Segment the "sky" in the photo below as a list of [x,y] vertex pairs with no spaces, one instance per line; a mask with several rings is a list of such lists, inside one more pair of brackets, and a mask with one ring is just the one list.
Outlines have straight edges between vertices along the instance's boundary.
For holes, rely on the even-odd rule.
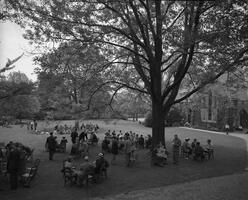
[[13,59],[19,56],[24,52],[24,56],[14,64],[16,67],[10,71],[19,71],[26,74],[28,78],[34,81],[38,78],[37,77],[34,73],[34,70],[37,66],[34,65],[33,60],[33,55],[30,54],[31,50],[32,52],[32,47],[27,40],[26,41],[23,37],[24,30],[22,29],[17,25],[11,22],[0,22],[0,68],[4,67],[8,59]]

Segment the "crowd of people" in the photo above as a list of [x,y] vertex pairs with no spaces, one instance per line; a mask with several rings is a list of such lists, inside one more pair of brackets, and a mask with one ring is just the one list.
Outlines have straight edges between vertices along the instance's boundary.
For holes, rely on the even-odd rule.
[[101,144],[102,152],[107,153],[112,153],[112,157],[111,164],[115,164],[117,156],[120,153],[124,153],[126,158],[126,166],[130,166],[131,163],[137,159],[136,149],[150,149],[152,144],[152,138],[150,134],[146,137],[144,137],[141,133],[140,135],[135,133],[135,132],[130,131],[124,133],[120,130],[117,134],[116,131],[112,131],[112,133],[109,129],[105,134],[105,136]]
[[185,138],[185,140],[182,145],[182,153],[186,159],[189,159],[191,157],[195,160],[204,160],[205,158],[210,159],[213,154],[214,149],[212,143],[213,142],[209,139],[208,139],[206,144],[205,147],[201,146],[200,142],[195,139],[194,138],[190,145],[190,138]]
[[[123,134],[122,131],[117,132],[108,130],[105,134],[105,136],[101,144],[102,152],[107,153],[112,153],[112,157],[111,164],[115,164],[117,155],[120,153],[124,153],[126,157],[126,165],[129,166],[132,161],[136,159],[137,156],[136,151],[138,149],[148,149],[152,154],[153,163],[159,166],[163,166],[167,164],[169,152],[165,144],[161,142],[156,146],[152,149],[152,139],[151,134],[145,137],[141,134],[137,134],[131,131]],[[194,160],[202,160],[206,158],[210,159],[211,156],[213,156],[213,146],[210,139],[207,140],[207,143],[205,148],[202,147],[200,143],[197,139],[194,139],[191,144],[189,142],[190,138],[186,138],[183,144],[178,136],[179,135],[174,135],[172,142],[172,156],[173,164],[178,164],[181,153],[186,159],[192,158]]]
[[74,125],[75,126],[71,125],[70,126],[66,124],[62,125],[56,125],[54,129],[54,132],[56,132],[56,134],[64,135],[65,134],[69,134],[69,135],[76,131],[77,133],[77,131],[86,130],[88,132],[97,132],[99,130],[99,126],[97,124],[87,123],[86,124],[82,123],[80,126],[79,121],[76,121]]
[[[71,149],[70,154],[75,156],[77,155],[81,157],[83,157],[89,153],[89,145],[93,145],[98,143],[97,131],[99,130],[99,126],[97,124],[93,124],[89,123],[90,124],[85,124],[74,126],[72,131],[70,134],[72,146]],[[64,135],[59,143],[57,140],[58,128],[58,126],[55,126],[54,131],[50,132],[50,136],[47,138],[45,146],[46,150],[49,151],[49,160],[53,160],[53,156],[55,152],[66,152],[66,146],[68,142],[68,141]]]

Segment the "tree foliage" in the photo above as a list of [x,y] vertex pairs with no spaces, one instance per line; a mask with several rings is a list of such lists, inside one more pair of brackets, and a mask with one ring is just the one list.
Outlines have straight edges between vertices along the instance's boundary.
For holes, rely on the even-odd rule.
[[12,116],[20,119],[28,117],[32,117],[34,113],[38,112],[40,107],[39,101],[37,97],[34,93],[34,84],[28,79],[26,75],[20,72],[13,72],[8,75],[8,77],[2,78],[0,82],[0,115],[3,116]]
[[[117,84],[116,91],[123,87],[127,87],[150,95],[152,105],[153,127],[153,141],[154,145],[164,140],[164,119],[173,105],[182,101],[218,78],[227,71],[232,70],[247,63],[248,57],[248,47],[247,0],[232,0],[227,3],[223,1],[194,1],[126,0],[109,1],[105,0],[83,1],[73,1],[57,0],[49,1],[45,0],[37,2],[30,0],[19,2],[14,7],[26,18],[27,32],[26,37],[37,44],[48,42],[74,41],[89,45],[95,44],[111,65],[109,70],[122,75],[118,80],[109,80],[108,83]],[[186,87],[184,83],[189,78],[191,85],[183,96],[177,94]],[[123,80],[124,75],[131,75],[131,81]],[[19,23],[24,22],[23,18]]]

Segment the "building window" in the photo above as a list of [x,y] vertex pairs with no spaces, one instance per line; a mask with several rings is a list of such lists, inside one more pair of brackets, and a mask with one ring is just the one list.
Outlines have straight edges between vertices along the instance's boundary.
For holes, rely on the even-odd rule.
[[210,90],[209,94],[208,103],[208,120],[212,120],[212,93]]
[[201,109],[201,121],[206,121],[208,120],[207,116],[208,118],[208,113],[207,109]]

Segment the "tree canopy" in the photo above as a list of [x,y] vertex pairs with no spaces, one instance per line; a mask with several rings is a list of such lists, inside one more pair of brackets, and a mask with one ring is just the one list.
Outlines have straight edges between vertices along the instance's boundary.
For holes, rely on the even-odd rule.
[[[17,22],[27,27],[26,38],[39,45],[52,42],[59,43],[63,41],[73,41],[89,46],[94,44],[109,63],[109,70],[112,74],[119,73],[121,76],[115,80],[111,79],[105,83],[118,84],[116,91],[124,86],[149,95],[152,103],[153,129],[153,146],[164,140],[164,120],[171,107],[187,98],[228,71],[233,70],[247,64],[248,56],[248,26],[247,22],[248,16],[248,6],[246,0],[216,1],[178,1],[146,0],[121,0],[113,1],[103,0],[83,1],[45,0],[39,1],[25,0],[14,4],[14,8],[21,14]],[[178,95],[185,87],[184,81],[190,80],[191,85],[183,95]],[[124,80],[125,76],[129,78]]]

